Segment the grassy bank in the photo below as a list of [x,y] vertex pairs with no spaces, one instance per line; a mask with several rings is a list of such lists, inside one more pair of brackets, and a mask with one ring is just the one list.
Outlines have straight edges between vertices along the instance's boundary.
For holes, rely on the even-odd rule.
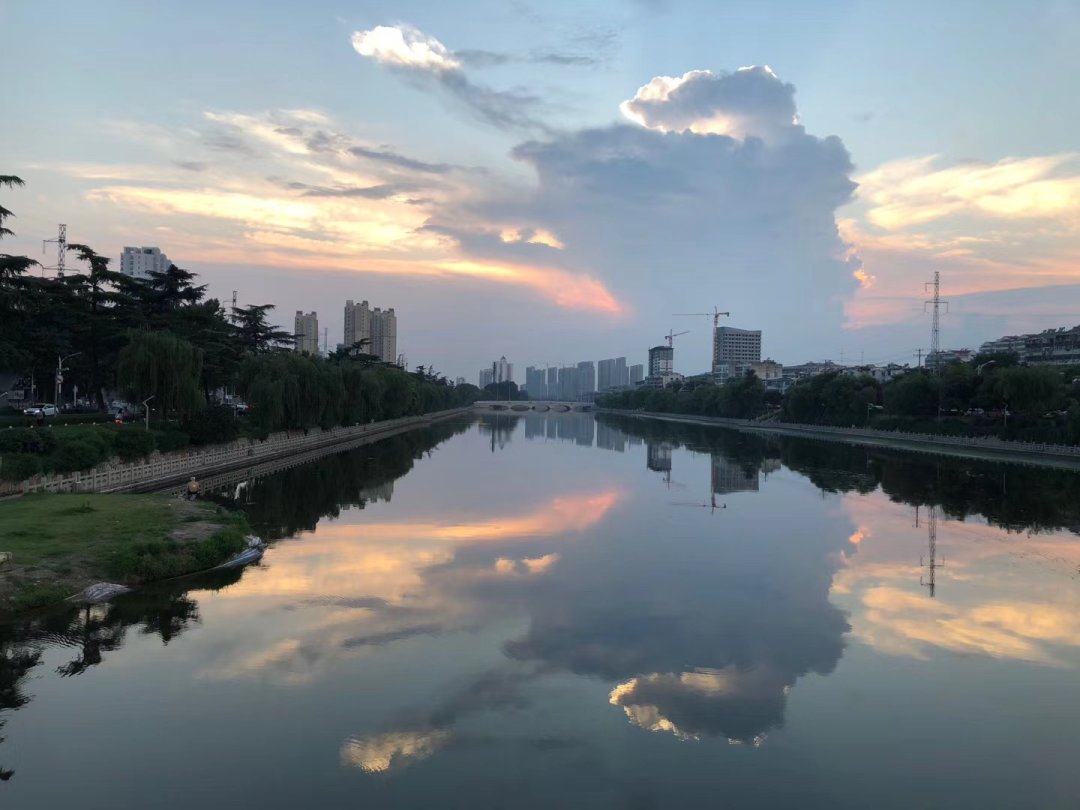
[[131,585],[177,576],[213,567],[243,548],[248,527],[242,515],[227,512],[209,502],[190,502],[154,495],[38,494],[0,502],[0,552],[11,552],[12,560],[0,566],[0,614],[9,614],[54,604],[96,582],[105,581]]

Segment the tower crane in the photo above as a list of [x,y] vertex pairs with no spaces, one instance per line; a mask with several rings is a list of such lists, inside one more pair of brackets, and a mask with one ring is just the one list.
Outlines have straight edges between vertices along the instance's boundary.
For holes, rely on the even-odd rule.
[[690,333],[686,331],[675,333],[670,329],[668,334],[663,337],[667,342],[668,348],[673,348],[673,338]]
[[723,316],[730,317],[731,313],[726,311],[719,311],[715,305],[712,313],[676,313],[675,316],[684,317],[712,317],[713,321],[713,331],[710,337],[711,344],[710,349],[713,359],[713,369],[715,371],[718,358],[716,352],[716,335],[718,327],[719,317]]
[[682,316],[697,317],[704,316],[713,318],[714,331],[718,324],[719,316],[725,316],[730,317],[731,313],[726,311],[719,311],[717,307],[714,306],[714,311],[711,313],[676,313],[675,316],[684,317]]

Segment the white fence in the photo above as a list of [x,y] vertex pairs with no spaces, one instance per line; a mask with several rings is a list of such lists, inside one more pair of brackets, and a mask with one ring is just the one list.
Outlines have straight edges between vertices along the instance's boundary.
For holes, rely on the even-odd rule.
[[199,475],[252,464],[304,451],[386,433],[399,432],[402,428],[421,426],[440,419],[471,412],[469,407],[423,415],[326,430],[288,431],[271,434],[263,441],[243,439],[227,444],[188,449],[164,454],[154,454],[143,460],[127,463],[107,463],[83,472],[38,476],[16,483],[0,483],[0,496],[36,492],[116,492],[155,482],[165,483],[191,475]]
[[833,437],[848,439],[881,440],[913,446],[931,445],[988,451],[1002,454],[1036,456],[1048,456],[1080,460],[1080,446],[1009,441],[993,437],[969,437],[856,428],[850,428],[794,423],[752,420],[665,413],[603,409],[607,413],[646,417],[698,424],[724,426],[822,438]]

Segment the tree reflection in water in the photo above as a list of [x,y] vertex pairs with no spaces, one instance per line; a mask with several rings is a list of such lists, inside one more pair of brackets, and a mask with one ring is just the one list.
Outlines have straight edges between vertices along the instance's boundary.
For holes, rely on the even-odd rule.
[[[107,654],[122,647],[129,628],[137,627],[143,635],[156,635],[166,644],[201,621],[195,592],[220,590],[238,582],[244,572],[240,569],[225,569],[143,588],[102,605],[88,606],[67,605],[31,618],[0,625],[0,731],[6,722],[5,714],[26,705],[32,697],[23,690],[31,671],[41,664],[46,647],[73,649],[74,656],[54,669],[62,678],[75,677],[105,662]],[[415,461],[447,438],[468,429],[472,422],[457,420],[393,436],[379,442],[376,450],[368,445],[259,480],[245,494],[243,506],[258,534],[270,540],[313,528],[322,516],[337,516],[343,507],[361,507],[373,498],[388,497],[390,483],[410,471]],[[0,780],[6,781],[14,773],[0,766]]]

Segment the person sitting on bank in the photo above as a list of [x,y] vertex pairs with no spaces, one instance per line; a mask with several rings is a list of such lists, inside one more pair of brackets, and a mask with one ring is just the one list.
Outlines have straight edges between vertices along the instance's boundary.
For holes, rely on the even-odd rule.
[[200,489],[199,484],[194,476],[192,476],[187,485],[187,496],[189,500],[194,500],[198,497]]

